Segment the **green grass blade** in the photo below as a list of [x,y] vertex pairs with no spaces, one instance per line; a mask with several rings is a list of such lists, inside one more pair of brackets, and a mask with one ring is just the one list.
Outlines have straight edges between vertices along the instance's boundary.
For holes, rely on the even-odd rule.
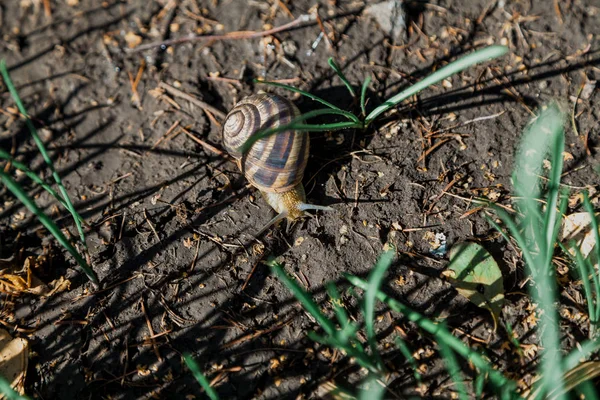
[[356,118],[356,116],[345,111],[339,112],[335,110],[326,110],[314,110],[295,118],[288,124],[282,125],[275,128],[268,128],[262,131],[257,132],[251,136],[239,147],[239,151],[243,153],[247,152],[257,141],[280,132],[291,131],[318,132],[329,131],[333,131],[352,128],[361,128],[363,124],[359,121],[337,122],[329,124],[306,124],[302,123],[306,118],[310,118],[321,115],[344,115],[349,114]]
[[[497,390],[513,390],[516,384],[503,375],[503,374],[496,370],[479,354],[475,351],[471,349],[442,326],[435,323],[409,307],[394,299],[388,296],[379,289],[377,292],[377,299],[384,303],[394,311],[404,314],[408,319],[416,324],[423,330],[434,336],[438,341],[442,340],[453,350],[462,357],[471,362],[477,368],[483,372],[488,374],[491,382]],[[344,274],[347,280],[355,286],[364,290],[368,289],[368,283],[362,279],[353,275]]]
[[392,262],[395,255],[394,248],[381,254],[375,266],[369,275],[368,280],[368,286],[365,292],[364,299],[364,308],[365,328],[367,335],[367,339],[373,355],[377,360],[380,368],[383,368],[383,363],[379,355],[374,325],[375,313],[375,306],[377,294],[384,277]]
[[464,380],[461,373],[461,370],[454,353],[444,341],[439,341],[438,344],[441,356],[444,360],[448,371],[451,378],[454,382],[460,400],[465,400],[469,399],[464,383]]
[[64,186],[63,187],[62,181],[55,169],[53,163],[46,150],[45,146],[30,118],[7,71],[5,60],[0,60],[0,73],[2,76],[8,89],[20,112],[24,116],[26,124],[44,160],[48,166],[66,205],[68,210],[72,215],[80,237],[81,243],[87,252],[87,245],[84,232],[80,221],[76,215],[77,213]]
[[302,95],[320,103],[334,110],[343,111],[343,110],[319,97],[310,93],[294,87],[287,85],[282,84],[275,82],[259,80],[255,79],[253,83],[261,84],[265,84],[271,86],[285,89]]
[[598,394],[594,386],[591,381],[587,381],[580,384],[577,389],[581,396],[578,398],[586,399],[586,400],[590,399],[591,400],[598,400]]
[[22,396],[18,393],[12,388],[11,383],[2,376],[0,376],[0,392],[4,397],[5,399],[10,400],[30,400],[27,396]]
[[378,380],[378,376],[375,374],[369,374],[365,380],[361,384],[362,387],[358,395],[358,400],[380,400],[384,398],[386,387]]
[[219,397],[216,391],[211,387],[209,382],[206,377],[202,373],[197,363],[189,353],[184,353],[183,356],[185,363],[192,373],[194,377],[201,386],[205,391],[206,395],[212,400],[219,400]]
[[371,78],[368,74],[361,88],[361,93],[360,104],[363,117],[366,117],[366,93],[368,89],[368,87],[371,81]]
[[341,342],[338,335],[330,336],[325,336],[319,335],[313,331],[309,331],[307,335],[311,340],[333,348],[336,348],[345,352],[348,357],[355,359],[356,363],[367,370],[372,373],[379,374],[379,370],[376,364],[368,355],[361,346],[356,346],[357,343],[350,344]]
[[[542,109],[538,116],[525,131],[516,158],[513,180],[516,194],[519,198],[518,203],[524,215],[525,239],[517,241],[522,250],[528,249],[532,260],[526,260],[535,282],[530,288],[530,292],[535,302],[540,305],[540,340],[544,348],[541,361],[542,393],[546,393],[550,388],[563,399],[564,385],[560,348],[559,316],[555,304],[556,294],[555,270],[552,264],[552,260],[560,216],[557,212],[558,188],[560,181],[560,172],[558,168],[562,168],[562,156],[564,141],[564,116],[557,104],[553,103]],[[540,212],[540,204],[538,200],[542,193],[540,178],[544,171],[544,161],[549,153],[553,165],[549,179],[547,204],[541,224],[536,217]]]
[[563,362],[563,370],[568,371],[576,367],[579,363],[588,359],[589,357],[600,349],[600,338],[594,338],[585,341],[581,343],[566,356],[564,357]]
[[590,338],[593,338],[598,322],[595,318],[595,304],[590,283],[590,273],[594,275],[593,267],[589,265],[588,260],[585,260],[577,244],[573,241],[570,246],[575,252],[577,265],[580,273],[585,295],[588,305],[588,311],[590,323]]
[[[68,206],[59,194],[50,186],[42,179],[36,174],[28,167],[24,164],[16,160],[8,153],[2,149],[0,149],[0,158],[4,159],[18,169],[24,173],[35,183],[39,185],[49,193],[60,203],[68,210]],[[79,219],[82,223],[86,223],[78,213],[75,213],[75,217]]]
[[476,374],[474,385],[475,398],[478,399],[483,398],[483,392],[485,385],[485,375],[483,374]]
[[25,205],[40,221],[64,248],[68,250],[91,281],[96,285],[98,285],[98,281],[96,276],[78,252],[66,238],[58,226],[38,207],[17,182],[16,182],[7,174],[2,170],[0,170],[0,179],[19,201]]
[[413,374],[418,385],[418,386],[422,386],[422,380],[421,375],[418,369],[418,366],[414,358],[412,353],[408,347],[405,340],[399,336],[396,336],[394,339],[396,346],[407,361],[413,370]]
[[333,282],[328,282],[326,285],[326,289],[329,296],[335,313],[339,324],[344,330],[349,324],[349,318],[347,313],[343,306],[342,300],[337,288]]
[[[522,235],[519,229],[511,217],[506,211],[499,207],[495,205],[491,205],[491,207],[504,223],[507,227],[517,242],[522,252],[523,257],[527,266],[528,266],[530,274],[532,274],[535,280],[537,271],[534,267],[533,269],[534,263],[534,259],[531,253],[528,248],[527,243],[525,239]],[[498,229],[500,228],[494,221],[493,225]],[[498,231],[503,234],[505,233],[501,230]]]
[[328,60],[328,62],[329,66],[334,70],[340,79],[344,84],[350,93],[352,97],[356,97],[356,94],[352,86],[335,61],[331,56]]
[[495,45],[476,51],[453,62],[441,68],[424,79],[396,95],[387,100],[381,105],[374,109],[365,119],[365,125],[369,125],[374,120],[383,113],[394,107],[401,102],[426,88],[439,82],[476,64],[502,56],[508,52],[508,47]]
[[[596,245],[594,246],[595,256],[596,261],[599,265],[600,269],[600,235],[597,217],[596,218],[595,212],[589,198],[587,191],[584,191],[583,195],[584,197],[583,203],[585,211],[590,214],[591,220],[590,224],[591,228],[594,233],[594,240]],[[595,288],[596,302],[595,318],[598,322],[600,319],[600,281],[598,276],[598,272],[593,268],[592,273]]]
[[[552,157],[551,164],[551,171],[547,187],[547,203],[544,224],[544,231],[546,234],[546,252],[547,262],[550,262],[554,251],[554,246],[559,231],[561,214],[557,212],[557,207],[559,199],[559,194],[560,182],[563,166],[564,132],[562,126],[557,126],[558,129],[554,133],[550,146],[550,153]],[[557,117],[561,117],[557,108]],[[560,124],[560,120],[554,123]],[[551,124],[549,128],[555,128]],[[554,122],[549,121],[549,124]]]
[[334,324],[321,312],[319,307],[312,299],[309,294],[305,291],[292,279],[285,272],[280,264],[276,262],[274,257],[269,257],[265,263],[274,271],[277,276],[288,288],[309,314],[313,316],[317,322],[329,336],[335,336],[336,330]]

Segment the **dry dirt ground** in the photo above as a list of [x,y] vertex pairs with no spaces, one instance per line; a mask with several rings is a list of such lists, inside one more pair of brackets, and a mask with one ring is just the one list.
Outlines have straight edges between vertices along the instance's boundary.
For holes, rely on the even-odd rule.
[[[521,358],[501,345],[507,340],[505,331],[493,332],[490,314],[463,300],[440,276],[448,257],[431,251],[434,234],[444,233],[448,245],[467,239],[480,241],[496,258],[504,272],[507,295],[505,314],[524,344],[535,343],[535,315],[522,287],[523,267],[516,254],[477,213],[466,214],[475,195],[510,205],[510,173],[520,133],[536,108],[555,98],[570,112],[582,84],[600,78],[600,0],[537,1],[474,0],[406,1],[407,30],[395,40],[389,39],[376,22],[362,12],[371,1],[304,0],[283,1],[201,0],[122,1],[48,0],[14,0],[0,2],[0,53],[80,212],[89,224],[87,235],[93,265],[103,284],[96,292],[76,266],[22,206],[3,189],[0,232],[2,258],[47,255],[38,274],[46,283],[63,275],[72,281],[71,289],[45,299],[30,295],[5,298],[3,324],[30,341],[32,351],[26,386],[27,394],[44,399],[203,398],[202,391],[182,362],[182,352],[192,352],[223,398],[317,398],[317,387],[326,381],[354,381],[356,369],[341,355],[305,338],[315,323],[302,312],[286,288],[260,262],[269,254],[277,255],[291,275],[322,301],[326,281],[344,282],[341,273],[366,274],[387,242],[395,244],[399,255],[390,272],[385,289],[431,318],[444,320],[457,336],[486,351],[489,358],[508,374],[526,379],[536,349]],[[479,65],[427,90],[384,117],[371,130],[311,134],[311,154],[304,180],[310,202],[331,206],[336,210],[300,221],[287,233],[283,226],[269,231],[258,244],[251,236],[273,216],[273,212],[230,161],[190,137],[221,149],[219,117],[159,88],[162,81],[225,112],[240,98],[266,87],[251,83],[253,76],[282,81],[321,96],[347,110],[357,109],[326,60],[334,56],[352,83],[358,86],[368,74],[373,79],[368,92],[369,108],[455,58],[490,44],[508,44],[511,54],[493,62]],[[574,119],[580,136],[567,124],[564,183],[573,190],[598,184],[598,95],[598,90],[578,101]],[[383,312],[377,326],[383,345],[401,330],[407,334],[428,385],[424,395],[450,397],[451,385],[431,350],[436,346],[402,317]],[[47,172],[5,87],[0,85],[0,139],[3,147],[47,177]],[[191,43],[130,53],[129,47],[195,34],[220,34],[233,31],[260,31],[288,23],[317,6],[323,24],[313,22],[263,38]],[[395,377],[388,387],[400,396],[416,392],[412,372],[402,357],[392,351],[386,358]],[[31,187],[40,205],[74,235],[75,229],[46,195]],[[563,321],[566,347],[585,336],[585,328],[567,318]],[[304,111],[311,110],[311,102],[279,89]],[[582,309],[569,282],[562,293],[571,293],[570,314]],[[348,302],[349,312],[358,317],[356,304]],[[323,29],[327,38],[312,47]]]

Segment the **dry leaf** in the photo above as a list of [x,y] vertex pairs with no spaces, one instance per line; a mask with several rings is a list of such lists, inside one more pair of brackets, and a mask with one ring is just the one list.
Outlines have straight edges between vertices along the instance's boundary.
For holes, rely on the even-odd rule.
[[[22,338],[17,338],[13,339],[7,331],[0,328],[0,374],[11,383],[11,387],[20,394],[24,396],[24,385],[26,373],[28,365],[28,341]],[[6,396],[0,395],[0,400],[3,400]]]
[[496,329],[498,319],[500,315],[502,304],[504,300],[504,290],[502,273],[493,257],[480,244],[469,242],[456,243],[449,251],[450,263],[443,274],[456,289],[460,294],[468,299],[477,306],[490,310],[494,319],[494,329]]
[[573,240],[579,248],[584,258],[586,258],[592,254],[591,257],[592,264],[597,266],[598,262],[592,253],[595,246],[595,236],[591,226],[591,215],[586,212],[581,212],[566,216],[563,220],[563,225],[560,240],[565,243],[565,245],[571,254],[575,255],[572,245]]

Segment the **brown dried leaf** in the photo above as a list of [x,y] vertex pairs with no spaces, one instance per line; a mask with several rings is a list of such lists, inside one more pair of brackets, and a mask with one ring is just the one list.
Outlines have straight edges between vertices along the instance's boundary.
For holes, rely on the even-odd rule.
[[[6,330],[0,328],[0,374],[11,383],[11,387],[20,394],[24,396],[24,385],[26,373],[28,365],[28,341],[22,338],[15,338],[14,340]],[[0,400],[6,398],[0,394]]]

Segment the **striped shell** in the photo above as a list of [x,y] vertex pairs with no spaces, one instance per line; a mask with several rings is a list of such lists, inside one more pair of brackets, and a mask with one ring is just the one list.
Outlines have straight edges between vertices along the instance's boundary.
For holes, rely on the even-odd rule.
[[261,93],[244,98],[229,112],[223,126],[223,138],[224,146],[228,153],[238,161],[238,166],[252,185],[264,192],[279,193],[287,192],[301,183],[308,158],[309,150],[309,136],[307,132],[284,131],[258,140],[244,156],[237,149],[252,135],[262,129],[280,126],[289,123],[294,118],[300,115],[299,110],[291,101],[275,94]]

